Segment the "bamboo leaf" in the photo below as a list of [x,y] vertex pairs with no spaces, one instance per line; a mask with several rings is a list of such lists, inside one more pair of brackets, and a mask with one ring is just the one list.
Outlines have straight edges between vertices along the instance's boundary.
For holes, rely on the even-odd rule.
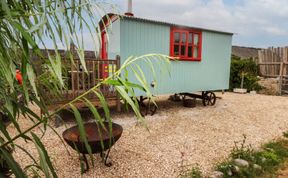
[[21,132],[21,130],[19,125],[17,121],[16,122],[16,117],[14,113],[15,113],[14,109],[13,104],[9,99],[8,102],[7,100],[4,106],[4,109],[3,109],[5,113],[7,113],[9,118],[12,122],[15,127],[20,134]]
[[93,166],[94,164],[92,152],[92,150],[89,144],[88,143],[88,142],[85,129],[84,126],[84,124],[80,113],[76,107],[72,104],[69,104],[69,105],[73,111],[78,127],[79,132],[80,136],[82,142],[84,142],[85,147],[87,150],[92,161]]
[[[116,80],[110,79],[112,80],[107,80],[102,83],[104,84],[116,86],[123,86],[123,81],[118,80],[120,79]],[[144,87],[138,84],[127,81],[125,81],[125,84],[130,87],[133,88],[137,88],[141,90],[146,91]]]
[[46,19],[47,14],[43,13],[42,17],[41,15],[41,20],[37,25],[37,21],[36,24],[31,27],[28,31],[30,33],[41,30],[43,28],[47,21],[47,17]]
[[68,150],[66,145],[63,139],[55,129],[49,124],[47,124],[49,128],[53,131],[61,142],[64,146],[68,154],[69,156],[70,154],[69,150]]
[[38,46],[35,41],[32,37],[22,25],[22,24],[19,23],[15,21],[10,21],[11,25],[21,33],[25,40],[27,40],[27,41],[31,46],[36,54],[40,55],[40,56],[42,55],[38,47]]
[[13,158],[9,152],[1,147],[0,146],[0,151],[1,157],[2,155],[4,159],[7,163],[16,177],[19,178],[17,177],[25,178],[27,177],[20,167]]
[[43,171],[46,177],[50,177],[50,171],[53,177],[53,178],[57,178],[58,177],[50,160],[50,158],[44,146],[41,141],[38,137],[37,135],[36,135],[32,132],[31,134],[33,138],[34,142],[40,157],[40,164]]
[[25,153],[25,154],[29,156],[32,161],[33,161],[36,166],[37,164],[37,162],[33,156],[24,148],[16,144],[15,143],[15,147],[19,148],[19,149]]
[[37,98],[38,96],[38,91],[37,93],[36,83],[35,81],[36,77],[33,69],[31,65],[29,64],[27,64],[27,75],[31,85],[36,96]]
[[11,140],[11,138],[7,130],[6,129],[6,128],[3,121],[2,120],[1,118],[0,121],[0,129],[2,133],[6,138],[7,140]]
[[[102,119],[99,113],[92,103],[87,99],[86,98],[82,98],[85,100],[85,103],[88,107],[92,113],[94,117],[95,121],[98,126],[99,123],[101,127],[105,130],[106,128],[104,124],[103,123],[103,117]],[[102,138],[102,133],[99,126],[98,127],[98,132],[100,137],[101,143],[101,147],[104,152],[104,144]]]
[[133,101],[127,93],[123,88],[124,87],[119,86],[115,86],[115,88],[124,100],[128,101],[127,102],[131,107],[139,120],[144,123],[144,119],[140,112],[138,107],[137,107]]
[[105,116],[107,120],[111,120],[110,115],[109,107],[105,99],[105,98],[102,93],[100,93],[94,90],[93,92],[94,92],[99,99],[102,107],[103,107],[105,114]]

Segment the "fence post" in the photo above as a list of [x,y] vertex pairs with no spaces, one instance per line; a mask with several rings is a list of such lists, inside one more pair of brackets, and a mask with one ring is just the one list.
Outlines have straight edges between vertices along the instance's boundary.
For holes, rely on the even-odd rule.
[[[118,92],[116,90],[116,99],[117,97],[116,102],[117,112],[120,112],[121,111],[121,107],[120,96]],[[120,57],[118,54],[116,57],[116,70],[117,72],[120,68]]]
[[279,80],[279,86],[278,91],[279,89],[279,94],[282,95],[282,87],[283,73],[284,61],[282,61],[280,65]]

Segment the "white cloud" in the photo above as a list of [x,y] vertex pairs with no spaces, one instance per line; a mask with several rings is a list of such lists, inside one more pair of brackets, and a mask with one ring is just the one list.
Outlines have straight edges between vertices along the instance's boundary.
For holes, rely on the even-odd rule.
[[281,36],[284,35],[282,36],[287,35],[288,35],[288,31],[280,28],[274,27],[268,27],[264,29],[267,33],[269,33],[273,35]]

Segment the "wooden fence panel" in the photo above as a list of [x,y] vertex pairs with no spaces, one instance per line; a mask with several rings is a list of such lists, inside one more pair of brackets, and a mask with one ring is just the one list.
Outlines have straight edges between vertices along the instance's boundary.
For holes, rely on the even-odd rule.
[[281,47],[276,48],[270,48],[261,50],[258,52],[259,64],[258,62],[259,68],[259,73],[261,76],[268,77],[278,77],[279,79],[279,92],[280,94],[284,93],[288,93],[288,68],[287,70],[288,62],[288,47]]

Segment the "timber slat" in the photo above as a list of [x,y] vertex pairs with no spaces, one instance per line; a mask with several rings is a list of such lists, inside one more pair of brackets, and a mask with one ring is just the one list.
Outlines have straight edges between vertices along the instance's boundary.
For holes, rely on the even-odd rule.
[[259,65],[259,74],[265,77],[279,77],[279,94],[281,95],[282,93],[287,94],[288,92],[285,88],[284,85],[286,86],[288,84],[284,83],[287,81],[288,75],[288,68],[287,70],[288,62],[288,47],[284,47],[280,48],[281,47],[276,48],[270,47],[272,48],[264,49],[258,51],[258,55],[259,61],[258,65]]

